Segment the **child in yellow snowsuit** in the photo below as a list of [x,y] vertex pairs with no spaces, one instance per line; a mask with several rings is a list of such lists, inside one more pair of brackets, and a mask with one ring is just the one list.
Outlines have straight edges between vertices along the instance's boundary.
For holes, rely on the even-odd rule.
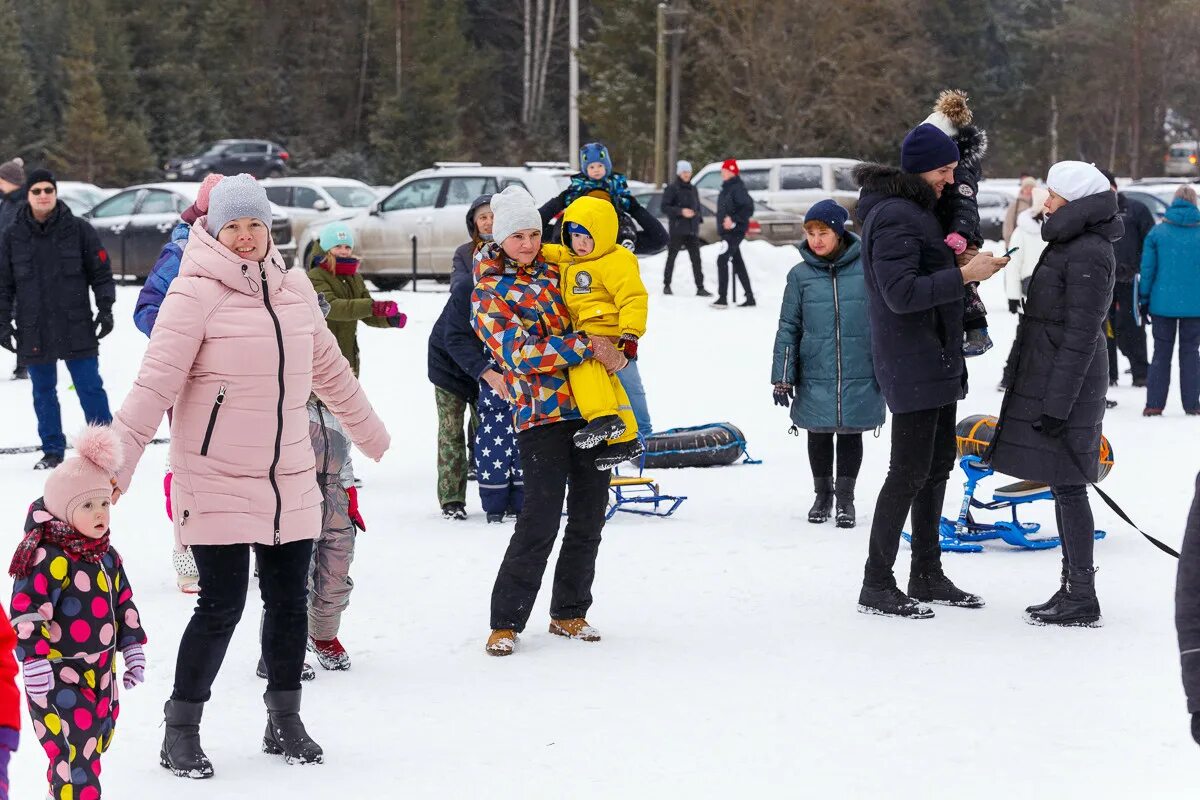
[[[649,297],[641,280],[636,255],[617,244],[618,220],[612,203],[586,195],[573,201],[563,214],[563,245],[548,244],[543,247],[543,256],[561,266],[561,291],[576,331],[612,339],[628,358],[636,359],[638,339],[645,333]],[[598,360],[589,359],[569,370],[571,390],[579,411],[588,424],[574,435],[575,446],[585,449],[609,442],[596,459],[597,469],[607,469],[640,455],[644,447],[637,437],[637,425],[625,391],[617,375],[610,375]]]

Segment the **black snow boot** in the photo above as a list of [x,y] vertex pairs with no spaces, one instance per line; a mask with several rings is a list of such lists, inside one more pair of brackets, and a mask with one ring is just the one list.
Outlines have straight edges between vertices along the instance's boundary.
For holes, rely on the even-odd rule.
[[835,495],[836,499],[836,524],[838,528],[848,529],[856,527],[856,510],[854,505],[856,478],[840,477],[836,479]]
[[913,599],[929,603],[968,608],[982,608],[986,604],[979,596],[963,591],[953,584],[939,566],[925,568],[913,567],[910,573],[908,593]]
[[815,478],[814,482],[816,495],[814,503],[808,513],[808,522],[815,524],[825,523],[829,518],[833,509],[834,501],[834,482],[832,478]]
[[43,458],[36,462],[33,468],[35,470],[53,470],[62,464],[64,458],[62,454],[52,453],[46,453]]
[[204,703],[169,700],[164,706],[165,724],[164,740],[160,752],[160,764],[173,772],[176,776],[200,779],[212,777],[214,768],[201,747],[199,729]]
[[864,585],[861,590],[858,605],[858,612],[868,614],[913,619],[928,619],[934,616],[933,611],[927,607],[918,603],[898,589],[897,585],[893,584],[880,588]]
[[[314,680],[316,676],[315,670],[306,661],[303,665],[301,675],[301,681],[307,681]],[[265,680],[268,678],[265,662],[261,654],[256,669],[256,674],[258,678]]]
[[272,754],[282,754],[286,763],[293,764],[323,763],[323,749],[310,738],[299,715],[301,696],[301,689],[290,691],[268,691],[263,695],[268,712],[268,721],[263,742],[263,751]]
[[594,419],[574,434],[573,440],[575,446],[581,449],[591,449],[608,440],[622,436],[627,428],[618,415],[606,415]]
[[644,446],[641,439],[633,439],[626,442],[610,444],[604,447],[597,455],[594,462],[596,469],[602,471],[608,470],[618,466],[619,464],[637,459],[644,451]]
[[1052,625],[1082,627],[1099,627],[1102,623],[1101,613],[1094,585],[1095,568],[1083,569],[1072,567],[1068,572],[1065,594],[1059,601],[1044,609],[1033,611],[1027,614],[1027,621],[1036,625]]
[[1061,571],[1060,587],[1051,597],[1048,601],[1040,604],[1030,606],[1025,609],[1027,615],[1046,610],[1062,601],[1066,596],[1067,583],[1068,579],[1068,568],[1064,562]]

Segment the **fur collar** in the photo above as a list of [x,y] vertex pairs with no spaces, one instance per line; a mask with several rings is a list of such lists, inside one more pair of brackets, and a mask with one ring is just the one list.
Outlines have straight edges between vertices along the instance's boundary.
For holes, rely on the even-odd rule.
[[[889,197],[898,197],[912,201],[923,208],[931,210],[935,207],[937,199],[933,189],[917,175],[905,173],[898,168],[875,163],[861,163],[854,168],[853,175],[862,190],[862,197],[856,210],[856,215],[861,223],[874,205],[880,200]],[[876,195],[875,201],[870,202],[866,199],[872,195]]]

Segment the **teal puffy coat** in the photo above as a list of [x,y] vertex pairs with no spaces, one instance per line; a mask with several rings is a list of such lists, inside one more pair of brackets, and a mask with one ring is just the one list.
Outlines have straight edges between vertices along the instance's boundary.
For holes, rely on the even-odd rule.
[[1152,229],[1144,242],[1141,266],[1139,291],[1141,303],[1150,303],[1150,314],[1173,318],[1200,318],[1200,208],[1185,200],[1177,198],[1167,210],[1164,222]]
[[812,432],[860,433],[882,426],[885,418],[884,400],[874,374],[871,349],[868,303],[858,236],[848,232],[844,235],[849,245],[833,264],[811,253],[806,242],[797,245],[803,260],[789,271],[775,340],[771,383],[788,382],[796,388],[790,416],[797,426]]

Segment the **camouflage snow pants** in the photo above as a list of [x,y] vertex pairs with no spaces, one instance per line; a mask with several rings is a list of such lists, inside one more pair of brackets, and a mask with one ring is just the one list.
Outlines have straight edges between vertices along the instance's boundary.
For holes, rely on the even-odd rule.
[[468,467],[467,443],[464,431],[464,414],[470,414],[468,403],[451,392],[435,387],[435,396],[438,414],[437,488],[439,505],[453,502],[465,504]]

